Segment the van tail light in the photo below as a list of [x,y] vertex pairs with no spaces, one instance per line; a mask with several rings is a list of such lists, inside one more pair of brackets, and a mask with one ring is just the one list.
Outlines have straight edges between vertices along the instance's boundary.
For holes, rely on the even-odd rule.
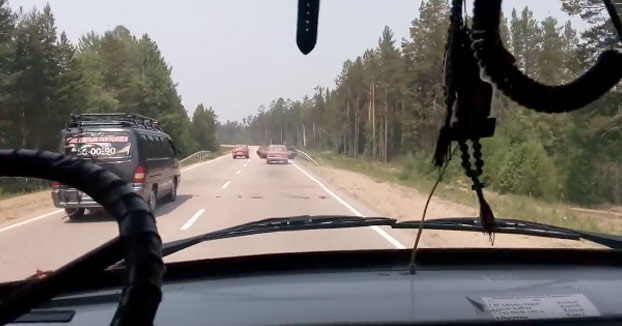
[[145,181],[145,170],[144,166],[139,166],[135,169],[134,178],[134,183],[144,183]]

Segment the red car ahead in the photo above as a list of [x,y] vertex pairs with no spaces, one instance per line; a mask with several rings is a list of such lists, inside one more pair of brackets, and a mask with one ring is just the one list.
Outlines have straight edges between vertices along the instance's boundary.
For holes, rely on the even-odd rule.
[[268,164],[269,164],[273,162],[288,163],[288,152],[286,146],[280,145],[270,145],[268,148],[267,158],[266,159]]
[[249,149],[247,145],[235,145],[232,151],[232,155],[235,160],[238,157],[242,157],[249,158]]

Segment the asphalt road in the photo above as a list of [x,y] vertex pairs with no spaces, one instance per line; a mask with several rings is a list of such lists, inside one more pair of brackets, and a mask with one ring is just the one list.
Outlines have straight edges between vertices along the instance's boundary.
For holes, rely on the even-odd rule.
[[[324,215],[328,214],[374,216],[379,215],[342,191],[335,185],[326,184],[311,173],[298,159],[289,164],[269,164],[256,156],[251,148],[252,157],[248,159],[233,159],[228,155],[182,169],[182,181],[176,202],[160,204],[156,212],[158,228],[164,242],[180,239],[263,218],[299,215]],[[53,207],[50,199],[50,207],[15,220],[0,222],[0,282],[21,279],[33,274],[37,269],[46,270],[55,269],[116,236],[118,231],[116,223],[112,218],[103,214],[88,215],[78,221],[70,221],[62,211]],[[204,258],[279,252],[381,248],[401,248],[412,245],[412,232],[375,227],[335,230],[303,231],[260,235],[213,241],[197,245],[167,257],[164,261],[178,261]]]

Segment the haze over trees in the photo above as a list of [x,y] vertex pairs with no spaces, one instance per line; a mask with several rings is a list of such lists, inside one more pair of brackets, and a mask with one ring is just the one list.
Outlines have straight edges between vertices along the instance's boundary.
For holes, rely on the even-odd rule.
[[[448,26],[449,7],[446,0],[423,0],[409,31],[409,37],[398,41],[388,26],[382,31],[376,45],[357,56],[346,61],[333,86],[318,86],[313,93],[299,99],[279,98],[243,121],[254,143],[284,142],[318,150],[332,150],[350,157],[362,156],[386,162],[406,155],[412,160],[427,162],[417,165],[434,172],[428,164],[445,110],[442,74],[443,55]],[[491,188],[502,193],[518,193],[551,200],[567,200],[580,203],[622,203],[622,92],[617,88],[585,109],[570,114],[554,115],[539,114],[521,107],[499,94],[495,96],[494,111],[498,124],[495,138],[484,140],[487,180]],[[600,0],[564,0],[563,7],[568,13],[578,14],[596,24],[579,35],[569,21],[561,22],[550,16],[538,22],[529,8],[513,10],[502,26],[503,41],[516,57],[518,66],[531,77],[548,84],[566,83],[575,78],[595,61],[597,56],[604,48],[618,45],[618,38],[609,22]]]
[[[0,0],[0,146],[58,150],[58,131],[65,126],[71,112],[134,112],[157,118],[184,153],[217,148],[218,143],[285,143],[316,150],[331,150],[353,158],[363,157],[384,162],[407,159],[420,170],[434,173],[430,160],[445,110],[442,74],[443,53],[448,26],[449,7],[446,0],[423,0],[409,30],[408,37],[399,41],[388,26],[379,32],[378,42],[358,56],[345,61],[333,84],[317,86],[312,93],[299,99],[278,98],[240,122],[218,123],[213,109],[199,104],[191,120],[171,78],[171,66],[167,64],[155,41],[147,35],[135,36],[125,27],[119,26],[102,34],[90,32],[83,35],[77,44],[72,44],[64,33],[57,30],[50,6],[26,12],[11,11],[6,0]],[[490,189],[505,193],[523,194],[550,200],[562,200],[585,204],[622,203],[622,92],[618,87],[587,108],[570,114],[554,115],[539,114],[521,107],[499,94],[494,98],[494,114],[499,122],[495,137],[484,141],[485,176]],[[502,40],[515,56],[518,66],[531,77],[549,84],[565,83],[575,78],[595,61],[597,56],[604,48],[620,46],[600,0],[563,0],[563,9],[570,14],[577,14],[594,24],[579,34],[569,22],[561,22],[551,16],[537,21],[529,8],[514,10],[503,19]]]

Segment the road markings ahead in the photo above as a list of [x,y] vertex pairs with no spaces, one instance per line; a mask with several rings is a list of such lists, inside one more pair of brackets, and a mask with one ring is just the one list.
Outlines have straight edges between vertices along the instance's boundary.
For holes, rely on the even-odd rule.
[[58,213],[64,212],[64,209],[60,209],[55,211],[54,211],[44,214],[38,216],[31,219],[27,220],[17,223],[11,225],[0,229],[0,233],[23,225],[42,219],[49,216],[54,215]]
[[179,229],[182,230],[186,230],[190,228],[198,219],[203,213],[204,213],[205,209],[199,209],[194,215],[190,217],[190,219]]
[[222,187],[222,189],[225,189],[229,186],[230,182],[231,181],[227,181]]
[[[292,162],[292,165],[296,167],[300,171],[310,179],[316,183],[326,192],[330,195],[355,215],[359,217],[367,217],[361,213],[349,204],[334,193],[315,178],[309,174],[295,163]],[[401,243],[379,227],[377,226],[371,226],[371,229],[375,231],[386,240],[393,245],[396,249],[405,249],[406,247]]]
[[241,172],[241,170],[237,170],[236,173],[236,174],[240,174]]
[[[20,222],[16,223],[0,229],[0,233],[32,222],[37,221],[46,217],[54,215],[60,213],[64,211],[64,209],[61,209],[46,213],[33,218]],[[229,156],[229,153],[205,162],[195,164],[186,168],[180,170],[180,172],[184,172],[206,164],[208,164],[214,161],[222,159]]]

